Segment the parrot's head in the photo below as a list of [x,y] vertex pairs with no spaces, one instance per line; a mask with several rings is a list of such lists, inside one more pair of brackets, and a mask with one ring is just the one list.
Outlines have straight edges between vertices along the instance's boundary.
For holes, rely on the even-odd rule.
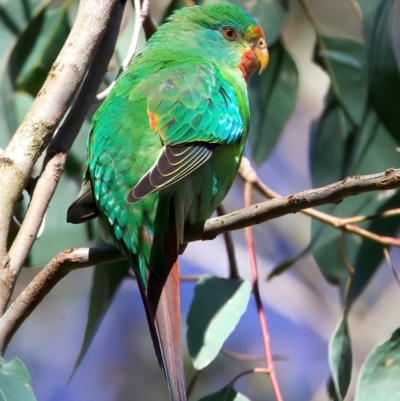
[[239,69],[247,81],[254,70],[258,69],[260,74],[264,71],[268,63],[269,57],[263,30],[249,14],[231,3],[221,2],[219,3],[207,3],[203,5],[183,8],[175,12],[159,30],[156,35],[158,44],[163,46],[164,50],[170,49],[174,54],[178,54],[181,60],[188,59],[188,61],[210,61],[227,68]]

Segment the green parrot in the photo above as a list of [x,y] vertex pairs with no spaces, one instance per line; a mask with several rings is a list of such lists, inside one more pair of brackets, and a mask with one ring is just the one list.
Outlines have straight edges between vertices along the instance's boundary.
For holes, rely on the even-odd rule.
[[268,62],[268,53],[263,31],[249,14],[232,4],[223,2],[183,8],[175,12],[153,35],[141,54],[137,56],[117,81],[111,92],[93,117],[87,148],[86,172],[78,199],[69,207],[67,220],[72,223],[80,223],[99,216],[100,225],[107,230],[120,250],[127,258],[135,272],[146,313],[155,350],[166,377],[172,401],[186,401],[185,382],[181,349],[178,253],[185,248],[185,228],[203,223],[210,217],[228,192],[238,171],[249,127],[249,112],[247,83],[254,70],[264,71]]

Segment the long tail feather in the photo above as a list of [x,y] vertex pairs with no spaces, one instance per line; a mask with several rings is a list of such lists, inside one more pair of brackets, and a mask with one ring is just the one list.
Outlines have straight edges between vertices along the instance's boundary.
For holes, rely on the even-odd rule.
[[[153,241],[153,245],[157,250],[157,256],[152,261],[157,264],[162,263],[162,275],[154,273],[154,269],[149,269],[149,274],[147,280],[147,289],[141,281],[137,267],[133,262],[138,279],[139,288],[143,299],[150,330],[156,354],[165,374],[168,385],[171,401],[187,401],[183,366],[181,340],[180,295],[178,253],[178,244],[174,214],[171,206],[169,217],[169,223],[161,245],[161,250]],[[133,255],[129,254],[131,260]]]
[[[169,388],[170,396],[172,401],[186,401],[186,397],[185,382],[181,346],[181,335],[179,289],[179,267],[177,258],[171,269],[167,279],[163,286],[153,274],[149,279],[149,285],[147,295],[148,302],[153,304],[153,300],[158,298],[158,304],[155,313],[155,326],[162,358],[162,364]],[[162,285],[161,294],[159,290]]]

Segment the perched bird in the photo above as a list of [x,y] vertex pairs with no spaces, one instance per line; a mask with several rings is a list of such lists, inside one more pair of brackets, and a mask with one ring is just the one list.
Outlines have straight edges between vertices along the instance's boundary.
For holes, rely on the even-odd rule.
[[178,251],[184,249],[184,227],[202,223],[209,218],[230,189],[239,167],[249,127],[249,114],[247,83],[252,72],[258,68],[261,74],[268,64],[268,53],[263,31],[251,16],[232,4],[223,2],[183,8],[175,12],[153,35],[142,52],[120,77],[109,95],[93,117],[88,141],[85,179],[77,199],[69,208],[67,220],[72,223],[81,223],[99,215],[101,224],[106,226],[116,244],[129,261],[136,274],[157,356],[164,370],[172,401],[186,401],[185,383],[181,350]]

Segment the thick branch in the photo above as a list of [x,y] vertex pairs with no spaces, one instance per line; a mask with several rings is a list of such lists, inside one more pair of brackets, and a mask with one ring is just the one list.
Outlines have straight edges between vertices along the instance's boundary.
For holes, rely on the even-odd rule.
[[[212,239],[223,233],[256,224],[291,213],[298,212],[305,208],[331,203],[336,203],[349,196],[363,192],[378,190],[386,190],[400,187],[400,169],[390,169],[382,173],[353,177],[348,177],[342,181],[321,188],[300,192],[286,197],[274,199],[251,206],[220,217],[207,220],[204,227],[198,227],[188,228],[185,238],[188,242],[191,241]],[[4,351],[13,334],[55,284],[71,270],[96,264],[107,263],[124,258],[117,249],[112,247],[85,249],[74,249],[66,251],[55,257],[35,278],[14,302],[0,320],[0,353]]]
[[5,307],[9,300],[13,286],[12,277],[14,282],[34,242],[47,208],[64,170],[67,155],[77,135],[94,100],[102,79],[107,70],[108,64],[114,50],[118,34],[123,11],[123,5],[120,1],[113,11],[107,32],[100,44],[101,51],[97,52],[77,98],[67,117],[49,146],[43,165],[42,174],[38,180],[26,215],[21,228],[9,251],[7,268],[11,274],[8,274],[8,293],[2,292],[0,302],[0,311],[4,312]]
[[[328,214],[312,208],[308,208],[300,211],[300,212],[321,222],[343,231],[355,234],[379,243],[385,246],[391,246],[400,247],[400,240],[396,238],[379,235],[350,223],[359,223],[368,220],[380,217],[381,218],[399,215],[400,209],[395,209],[384,211],[378,214],[370,216],[354,216],[346,218],[342,218]],[[281,196],[265,185],[263,181],[260,179],[248,160],[249,159],[243,158],[239,171],[239,174],[246,182],[250,182],[254,188],[269,199],[280,198]]]
[[52,261],[44,268],[39,273],[10,306],[5,313],[0,319],[0,354],[3,355],[9,342],[14,334],[25,320],[56,284],[72,270],[80,268],[84,268],[93,265],[122,259],[123,257],[119,251],[113,246],[106,246],[98,248],[82,248],[76,249],[72,248],[61,253],[52,259]]
[[85,0],[80,3],[77,19],[66,42],[31,108],[0,158],[0,267],[7,267],[7,240],[15,203],[19,198],[28,177],[34,164],[51,139],[54,132],[69,106],[89,67],[95,51],[105,32],[113,10],[115,6],[120,0]]
[[331,203],[340,203],[344,198],[361,193],[379,190],[386,190],[400,188],[400,169],[392,168],[380,173],[362,176],[350,176],[341,181],[320,188],[302,191],[285,197],[277,198],[256,204],[244,209],[241,209],[223,216],[214,218],[206,221],[204,227],[195,227],[186,233],[185,240],[188,242],[199,240],[210,240],[223,233],[229,231],[241,229],[248,226],[262,223],[269,220],[288,214],[298,212],[305,209]]

